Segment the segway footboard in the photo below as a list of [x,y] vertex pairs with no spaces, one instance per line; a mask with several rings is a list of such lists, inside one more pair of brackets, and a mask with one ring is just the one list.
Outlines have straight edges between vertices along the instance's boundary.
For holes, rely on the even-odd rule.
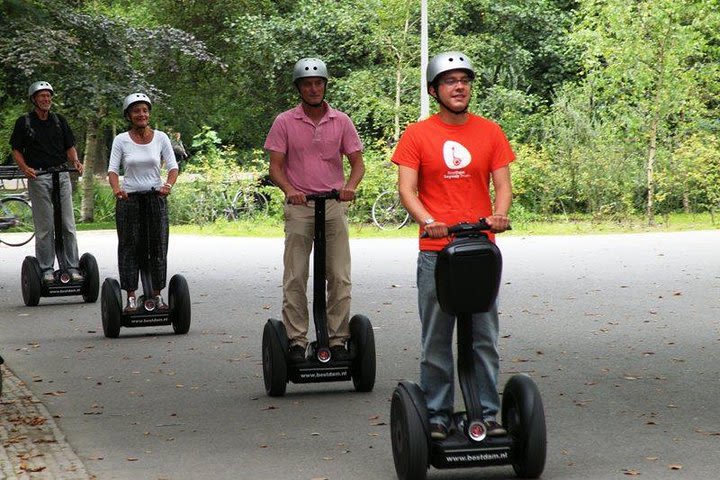
[[513,464],[515,460],[512,440],[509,436],[495,437],[487,437],[481,442],[476,443],[470,440],[460,432],[456,431],[441,442],[433,442],[431,451],[430,460],[431,465],[440,469],[482,467]]
[[331,382],[348,381],[352,380],[352,360],[342,361],[333,360],[323,363],[317,360],[314,350],[316,346],[314,341],[310,347],[310,352],[306,361],[294,364],[292,363],[288,364],[288,378],[291,382],[299,384],[304,383],[312,383]]

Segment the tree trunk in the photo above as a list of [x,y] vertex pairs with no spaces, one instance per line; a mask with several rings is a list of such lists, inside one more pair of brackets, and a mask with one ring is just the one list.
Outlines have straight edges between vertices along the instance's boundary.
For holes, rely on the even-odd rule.
[[650,127],[650,141],[647,164],[647,210],[646,210],[648,225],[654,225],[654,212],[653,205],[655,185],[654,184],[654,169],[657,147],[657,133],[659,121],[656,114],[652,120]]
[[396,70],[395,106],[394,111],[394,133],[393,137],[394,143],[398,143],[400,136],[400,116],[401,98],[402,76],[402,66],[400,62],[398,62]]
[[92,222],[94,218],[94,166],[96,153],[97,149],[98,133],[97,119],[91,119],[88,123],[86,129],[85,153],[83,162],[84,168],[81,184],[81,192],[82,196],[81,205],[81,222]]

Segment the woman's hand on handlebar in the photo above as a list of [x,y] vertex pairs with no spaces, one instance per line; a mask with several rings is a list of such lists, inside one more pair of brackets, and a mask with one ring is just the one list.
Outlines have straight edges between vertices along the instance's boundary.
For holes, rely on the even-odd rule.
[[114,192],[114,195],[117,199],[126,200],[128,199],[128,193],[121,189],[117,190],[119,191]]
[[158,191],[159,195],[164,196],[162,197],[167,196],[171,193],[172,187],[173,186],[168,183],[166,183],[160,187],[157,191]]
[[424,230],[428,237],[433,238],[442,238],[448,236],[448,225],[442,222],[435,221],[435,222],[429,224],[425,226],[425,230]]
[[501,233],[507,230],[510,225],[510,221],[507,215],[497,214],[493,214],[493,215],[486,217],[486,222],[491,228],[490,230],[494,233]]

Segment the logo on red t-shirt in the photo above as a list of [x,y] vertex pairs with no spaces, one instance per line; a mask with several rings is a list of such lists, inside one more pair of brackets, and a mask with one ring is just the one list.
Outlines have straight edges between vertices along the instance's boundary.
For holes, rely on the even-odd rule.
[[449,168],[455,170],[463,168],[469,165],[471,162],[472,157],[469,151],[461,144],[457,142],[448,140],[443,144],[443,157],[446,164]]

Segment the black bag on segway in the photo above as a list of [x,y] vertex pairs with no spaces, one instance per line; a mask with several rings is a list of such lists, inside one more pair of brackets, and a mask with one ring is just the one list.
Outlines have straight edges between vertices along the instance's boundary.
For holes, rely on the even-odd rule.
[[484,235],[457,238],[445,247],[438,255],[435,272],[435,276],[437,295],[441,309],[447,313],[454,314],[487,312],[494,304],[499,290],[502,268],[502,258],[499,248]]

